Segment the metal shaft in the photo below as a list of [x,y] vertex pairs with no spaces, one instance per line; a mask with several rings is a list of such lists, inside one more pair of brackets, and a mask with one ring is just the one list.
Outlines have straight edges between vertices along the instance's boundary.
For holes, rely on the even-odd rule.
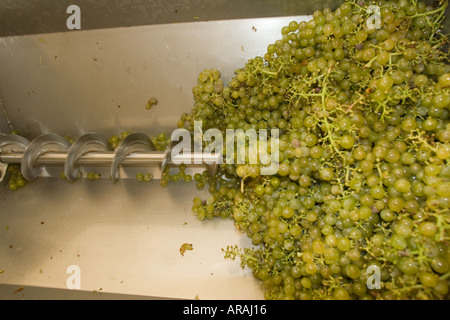
[[79,166],[96,166],[111,167],[111,177],[115,183],[119,178],[119,166],[123,165],[127,166],[159,166],[163,172],[167,165],[178,165],[182,163],[188,166],[206,165],[209,172],[213,175],[221,159],[221,154],[199,153],[186,153],[172,154],[173,144],[169,145],[165,151],[155,151],[149,137],[141,133],[133,133],[126,137],[115,150],[111,150],[106,138],[96,133],[89,133],[80,137],[71,145],[61,136],[54,134],[43,134],[30,142],[24,138],[16,135],[6,135],[0,136],[0,163],[9,164],[21,164],[21,170],[24,177],[28,180],[33,180],[42,174],[42,166],[64,166],[64,172],[69,181],[74,181],[79,175]]
[[[154,164],[160,166],[165,158],[165,152],[155,151],[146,152],[131,153],[122,160],[121,164],[126,165],[149,165]],[[81,165],[109,165],[114,160],[115,154],[112,152],[90,152],[90,153],[83,155],[78,158],[77,163]],[[217,156],[206,154],[197,154],[193,153],[188,155],[178,155],[172,159],[171,164],[175,162],[195,164],[211,163],[217,160]],[[68,153],[60,152],[53,152],[49,153],[43,154],[35,161],[35,165],[63,165],[68,157]],[[3,154],[0,154],[0,162],[11,164],[16,164],[21,163],[24,155],[23,153],[7,153]]]

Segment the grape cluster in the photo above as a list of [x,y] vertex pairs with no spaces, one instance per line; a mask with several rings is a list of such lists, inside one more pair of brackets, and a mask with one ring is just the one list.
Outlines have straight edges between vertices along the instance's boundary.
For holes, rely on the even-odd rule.
[[150,138],[150,140],[157,151],[165,151],[168,146],[170,142],[170,137],[164,132],[162,132],[157,135]]
[[[166,167],[162,173],[160,183],[161,186],[166,187],[170,181],[179,181],[190,182],[193,180],[193,176],[189,174],[185,172],[186,168],[186,165],[182,163],[183,164],[180,164],[176,173],[173,173],[170,169],[170,167]],[[204,188],[203,187],[197,183],[197,187],[200,189]],[[194,177],[198,180],[197,174],[195,174]]]
[[[450,67],[446,50],[448,38],[440,32],[447,1],[433,7],[415,0],[345,1],[334,11],[329,8],[314,12],[310,21],[291,22],[281,30],[281,38],[268,46],[264,56],[250,59],[225,87],[217,70],[209,69],[199,74],[197,86],[193,90],[195,103],[192,111],[181,116],[177,126],[193,130],[195,121],[202,121],[203,129],[216,128],[225,133],[227,129],[279,129],[279,166],[277,174],[270,176],[260,175],[261,164],[222,164],[215,176],[206,178],[211,195],[206,201],[196,197],[191,211],[201,220],[218,218],[232,219],[238,229],[251,239],[254,247],[242,248],[231,245],[223,250],[226,258],[239,258],[243,267],[249,268],[261,284],[267,299],[448,299],[450,272],[450,165]],[[374,15],[368,5],[379,7],[379,28],[370,28],[366,21]],[[379,288],[369,286],[371,265],[379,270]]]
[[124,138],[125,139],[129,134],[128,130],[124,132],[120,132],[122,133],[111,136],[108,140],[108,142],[113,150],[117,149],[118,146]]
[[[160,151],[165,151],[170,142],[170,137],[164,132],[160,132],[158,135],[150,137],[150,141],[155,149],[155,150]],[[130,131],[125,131],[118,134],[111,136],[108,140],[108,142],[113,150],[117,149],[117,148],[122,141],[130,134]]]
[[[326,8],[314,12],[311,20],[291,23],[281,29],[281,38],[268,46],[265,54],[249,60],[225,86],[218,69],[207,69],[199,74],[197,84],[193,89],[194,105],[191,112],[182,114],[176,126],[194,131],[195,121],[202,121],[202,130],[217,129],[226,135],[226,129],[279,129],[278,172],[273,175],[262,175],[261,158],[254,164],[249,161],[250,146],[247,145],[245,164],[221,164],[213,177],[205,173],[187,174],[183,163],[174,174],[167,168],[162,174],[161,185],[165,186],[171,181],[195,182],[199,190],[209,187],[210,197],[205,200],[194,197],[192,211],[200,220],[231,219],[239,230],[252,240],[253,247],[243,248],[233,245],[223,249],[226,258],[239,259],[243,268],[249,268],[260,282],[267,299],[448,299],[450,275],[450,120],[450,71],[447,36],[442,34],[441,27],[448,1],[441,1],[435,8],[416,0],[347,0],[335,9]],[[9,187],[13,191],[25,184],[18,165],[10,165]],[[150,139],[156,150],[165,151],[171,140],[164,132]],[[114,150],[128,133],[124,132],[108,139]],[[369,286],[373,267],[379,271],[379,287]],[[138,172],[137,181],[151,181],[151,175]],[[375,18],[380,23],[375,28],[366,22]],[[95,180],[100,176],[90,173],[87,178]],[[148,102],[147,106],[155,105],[157,100]],[[369,10],[374,4],[380,11]]]
[[16,164],[12,165],[9,165],[7,171],[9,174],[8,184],[9,190],[14,191],[25,186],[26,185],[26,181],[22,174],[20,169],[20,165]]
[[87,179],[91,181],[99,180],[101,178],[101,174],[94,172],[89,172],[87,175]]
[[148,182],[152,181],[153,177],[154,176],[150,173],[142,173],[140,172],[136,174],[136,180],[140,182]]

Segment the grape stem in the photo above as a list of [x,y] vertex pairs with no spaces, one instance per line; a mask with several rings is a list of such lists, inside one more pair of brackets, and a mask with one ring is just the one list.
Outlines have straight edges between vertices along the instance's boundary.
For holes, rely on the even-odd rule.
[[365,97],[364,95],[363,95],[358,92],[356,92],[359,96],[359,98],[350,105],[348,107],[346,111],[344,112],[346,113],[350,112],[354,106],[363,101],[364,101]]
[[249,175],[245,175],[241,180],[241,185],[240,189],[243,194],[244,192],[244,181],[248,176],[249,178]]
[[448,278],[449,276],[450,278],[450,271],[448,271],[448,272],[444,274],[441,276],[440,275],[440,280],[444,280]]
[[427,16],[432,15],[436,13],[440,13],[436,20],[437,21],[442,18],[448,5],[448,1],[445,1],[443,5],[436,9],[431,11],[419,13],[417,13],[411,16],[410,18],[415,18],[423,16]]

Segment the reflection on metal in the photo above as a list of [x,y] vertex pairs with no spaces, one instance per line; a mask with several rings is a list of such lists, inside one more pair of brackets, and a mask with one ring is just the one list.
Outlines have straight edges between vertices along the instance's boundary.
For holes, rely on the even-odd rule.
[[127,135],[123,141],[119,145],[116,149],[114,159],[111,166],[111,177],[113,182],[117,182],[119,178],[119,174],[118,172],[120,163],[123,162],[123,159],[132,153],[149,151],[156,150],[151,142],[149,137],[144,134],[140,133],[132,133]]
[[110,176],[114,183],[119,180],[119,170],[121,165],[126,165],[138,167],[153,166],[159,166],[163,172],[168,165],[172,165],[173,159],[177,163],[183,163],[197,167],[199,166],[194,160],[201,159],[200,167],[205,167],[211,175],[214,175],[221,156],[220,154],[178,154],[173,158],[171,153],[174,143],[170,144],[165,151],[156,151],[149,137],[142,133],[131,133],[120,143],[116,150],[112,151],[105,137],[97,133],[88,133],[77,139],[71,146],[65,138],[55,134],[44,134],[29,142],[25,138],[15,135],[5,135],[0,137],[0,163],[9,164],[20,163],[22,173],[27,180],[32,181],[41,176],[48,176],[48,172],[43,171],[44,166],[64,166],[64,174],[69,181],[75,181],[79,176],[79,165],[110,167]]
[[[150,25],[218,20],[275,17],[298,15],[307,15],[326,6],[335,9],[342,0],[304,0],[300,1],[286,0],[254,0],[250,1],[234,0],[166,0],[162,1],[134,0],[123,1],[89,0],[76,0],[76,5],[81,9],[81,29],[86,30]],[[62,32],[68,31],[66,24],[68,17],[67,8],[75,3],[71,0],[28,0],[26,1],[0,1],[0,36],[8,36]]]
[[[140,132],[155,136],[162,132],[170,133],[175,128],[180,115],[191,110],[194,104],[192,90],[196,84],[199,73],[206,69],[216,68],[220,72],[225,85],[234,77],[234,71],[244,66],[248,59],[265,53],[268,45],[281,38],[280,29],[292,20],[301,21],[308,17],[291,17],[215,21],[187,23],[76,31],[0,38],[0,85],[1,95],[15,129],[26,137],[34,137],[49,132],[71,137],[78,137],[88,132],[97,132],[108,137],[127,131]],[[159,103],[149,110],[145,107],[149,99],[155,97]],[[8,132],[4,121],[0,121],[0,131]]]
[[45,134],[38,137],[31,142],[24,151],[23,156],[21,162],[21,167],[22,173],[25,179],[32,181],[39,177],[41,173],[41,167],[36,165],[36,160],[42,155],[51,152],[64,152],[68,150],[70,146],[70,144],[67,140],[60,136],[55,134]]
[[64,164],[64,172],[67,179],[72,182],[76,180],[79,174],[79,170],[76,166],[76,163],[80,157],[91,152],[102,151],[106,152],[110,150],[109,144],[106,138],[100,134],[94,133],[89,133],[84,135],[77,139],[69,149],[67,154],[67,158]]

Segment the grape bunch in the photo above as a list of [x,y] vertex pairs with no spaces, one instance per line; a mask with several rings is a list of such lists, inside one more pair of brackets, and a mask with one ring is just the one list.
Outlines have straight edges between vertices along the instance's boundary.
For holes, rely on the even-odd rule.
[[[161,175],[160,185],[164,187],[166,187],[169,183],[171,181],[176,182],[174,181],[179,181],[190,182],[193,180],[193,176],[185,172],[187,166],[183,163],[179,165],[177,169],[175,169],[176,173],[174,173],[169,169],[171,169],[169,166],[165,168]],[[197,187],[199,190],[204,188],[205,181],[202,186],[198,182],[197,183]],[[196,177],[201,174],[196,174],[195,176],[194,174],[195,180],[195,181],[200,181]],[[203,182],[203,177],[202,180]]]
[[[315,11],[309,21],[293,21],[281,29],[281,38],[268,46],[265,55],[251,58],[226,85],[217,69],[207,69],[199,74],[197,85],[193,88],[194,106],[190,112],[182,114],[176,126],[193,132],[196,120],[202,122],[202,130],[219,129],[225,137],[228,129],[279,130],[276,175],[262,175],[263,161],[250,162],[251,147],[249,143],[236,153],[235,161],[241,151],[245,151],[244,164],[223,163],[213,177],[205,173],[187,174],[183,163],[175,174],[168,169],[163,172],[160,185],[165,186],[171,181],[194,182],[199,191],[207,187],[210,194],[208,199],[194,198],[192,211],[200,220],[231,219],[237,228],[251,240],[253,247],[243,248],[233,245],[223,249],[226,259],[240,259],[242,268],[248,268],[260,283],[267,299],[449,299],[450,263],[450,120],[450,73],[448,37],[441,32],[448,1],[441,1],[434,7],[416,0],[346,0],[333,11],[330,7]],[[9,186],[12,191],[26,184],[18,165],[8,167],[10,174]],[[150,139],[156,150],[165,151],[171,140],[164,132]],[[109,143],[115,150],[128,133],[124,132],[110,138]],[[137,173],[137,181],[152,181],[151,174]],[[98,180],[99,174],[89,173],[87,179]],[[379,272],[374,286],[372,269]]]
[[170,142],[170,137],[164,132],[162,132],[155,136],[151,136],[150,140],[156,151],[165,151],[168,146]]
[[[150,137],[150,141],[155,150],[160,151],[165,151],[170,142],[170,137],[164,132],[160,132],[158,135]],[[130,133],[130,131],[125,131],[118,134],[112,136],[108,139],[108,143],[114,151],[119,145]]]
[[22,174],[21,170],[20,169],[20,165],[16,164],[12,165],[9,165],[7,171],[9,175],[8,182],[8,184],[9,190],[14,191],[25,186],[26,185],[26,181]]
[[[202,179],[209,184],[210,197],[205,200],[194,197],[192,211],[201,220],[232,219],[236,227],[250,239],[254,246],[246,249],[231,245],[223,249],[226,258],[239,259],[243,268],[249,268],[262,285],[266,299],[448,299],[450,275],[450,165],[450,71],[447,36],[442,33],[441,28],[448,2],[441,1],[435,8],[415,0],[366,1],[353,0],[342,3],[334,10],[326,8],[314,12],[310,21],[293,21],[281,29],[281,38],[268,46],[264,56],[250,59],[225,86],[218,70],[207,69],[200,73],[197,85],[193,88],[194,104],[192,111],[181,116],[177,127],[193,130],[195,121],[202,121],[203,129],[216,128],[225,134],[227,129],[279,129],[279,166],[276,175],[261,175],[261,164],[221,164],[215,176]],[[372,279],[368,267],[379,271],[378,287],[369,286]],[[378,27],[371,27],[366,21],[378,19]],[[380,10],[374,16],[373,5]]]

